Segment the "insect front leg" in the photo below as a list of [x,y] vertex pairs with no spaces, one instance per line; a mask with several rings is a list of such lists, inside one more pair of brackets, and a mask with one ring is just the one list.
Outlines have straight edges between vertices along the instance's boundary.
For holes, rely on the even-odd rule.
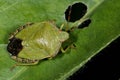
[[62,53],[66,53],[64,52],[68,51],[68,49],[73,48],[71,49],[75,49],[76,45],[74,44],[72,44],[70,45],[65,48],[61,47],[61,49],[60,49]]

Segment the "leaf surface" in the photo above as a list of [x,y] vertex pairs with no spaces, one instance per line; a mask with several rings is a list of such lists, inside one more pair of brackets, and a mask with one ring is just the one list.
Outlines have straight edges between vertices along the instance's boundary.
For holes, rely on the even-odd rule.
[[40,61],[38,65],[32,66],[18,66],[14,69],[11,72],[10,69],[16,62],[10,58],[9,54],[6,49],[7,44],[9,35],[10,33],[15,31],[19,26],[23,25],[28,22],[37,22],[49,20],[55,20],[57,25],[60,26],[64,21],[65,23],[64,14],[65,10],[69,5],[70,4],[81,1],[81,0],[76,1],[72,0],[60,0],[62,1],[56,0],[42,0],[44,1],[38,0],[0,0],[0,63],[0,80],[64,80],[71,75],[81,67],[89,60],[100,51],[110,43],[118,37],[120,36],[120,22],[119,24],[120,18],[119,19],[120,14],[120,10],[118,10],[120,7],[119,5],[120,1],[116,0],[83,0],[86,5],[87,3],[88,7],[88,12],[86,16],[88,17],[88,15],[89,15],[92,21],[89,27],[79,30],[74,31],[73,36],[74,34],[76,41],[75,39],[76,48],[74,49],[70,49],[64,54],[58,54],[55,58],[48,60],[44,60]]

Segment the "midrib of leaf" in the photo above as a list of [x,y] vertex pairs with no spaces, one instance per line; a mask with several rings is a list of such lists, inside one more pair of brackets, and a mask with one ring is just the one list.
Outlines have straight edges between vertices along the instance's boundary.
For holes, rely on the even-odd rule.
[[19,1],[20,1],[22,0],[17,0],[16,2],[11,5],[8,6],[4,8],[1,9],[3,10],[0,10],[0,12],[6,11],[8,9],[19,3]]
[[72,26],[77,25],[78,25],[88,18],[89,18],[91,14],[95,11],[96,8],[102,4],[105,0],[100,0],[99,2],[95,2],[98,4],[94,5],[95,6],[90,9],[89,10],[86,14],[87,15],[83,16],[83,18],[78,21],[74,22],[76,23],[71,24]]
[[14,80],[19,76],[25,71],[26,71],[28,67],[23,67],[18,71],[17,72],[17,73],[12,76],[10,76],[12,77],[8,79],[10,80]]
[[65,75],[60,75],[62,76],[58,79],[54,79],[57,80],[66,80],[66,78],[67,78],[74,73],[87,62],[97,53],[98,53],[111,43],[113,41],[119,37],[120,37],[120,34],[116,36],[107,43],[100,48],[96,51],[94,52],[95,51],[91,52],[95,54],[92,55],[81,63],[79,64],[68,72],[66,73],[63,74]]
[[95,6],[88,11],[90,12],[87,12],[85,16],[82,18],[86,18],[90,16],[89,15],[93,12],[94,12],[95,9],[106,0],[102,0],[98,2],[96,3],[98,4],[94,5]]

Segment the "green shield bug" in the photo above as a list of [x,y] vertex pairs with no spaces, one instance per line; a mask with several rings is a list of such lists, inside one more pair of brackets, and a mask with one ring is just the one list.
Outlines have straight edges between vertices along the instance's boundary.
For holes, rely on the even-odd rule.
[[12,59],[16,60],[18,62],[23,63],[19,65],[31,65],[36,64],[41,60],[47,58],[51,58],[57,55],[57,54],[61,47],[62,43],[63,42],[69,38],[69,34],[67,32],[59,30],[53,23],[49,21],[44,21],[46,22],[35,23],[33,24],[29,24],[22,27],[24,28],[20,28],[14,33],[15,34],[11,36],[9,40],[10,40],[10,42],[7,47],[7,50],[11,53]]
[[[67,29],[64,32],[62,29],[63,26],[59,29],[53,22],[47,21],[35,23],[30,23],[23,26],[16,30],[17,31],[12,34],[9,39],[9,43],[7,47],[8,52],[10,52],[11,58],[18,62],[17,66],[18,65],[33,65],[37,64],[40,60],[47,58],[51,58],[55,57],[58,53],[60,49],[63,51],[62,47],[62,43],[69,39],[69,31],[74,28],[75,28],[76,30],[76,26],[72,26],[72,28],[68,28],[68,22],[74,22],[78,20],[85,15],[85,14],[87,10],[87,6],[84,4],[80,2],[69,6],[66,10],[65,13],[65,18],[67,22],[67,24],[65,25]],[[77,26],[78,29],[80,27],[78,26]],[[79,13],[76,12],[80,11],[79,12]],[[80,8],[82,9],[77,9]],[[78,15],[80,14],[81,16]],[[82,27],[84,27],[83,25]]]

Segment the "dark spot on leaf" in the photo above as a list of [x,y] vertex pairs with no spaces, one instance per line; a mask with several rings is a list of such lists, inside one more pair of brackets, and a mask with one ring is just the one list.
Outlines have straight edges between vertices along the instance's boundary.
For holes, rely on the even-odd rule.
[[11,54],[13,56],[17,56],[20,51],[22,50],[23,46],[21,44],[22,40],[14,37],[11,39],[10,40],[10,41],[7,47],[7,49]]
[[80,2],[78,3],[76,3],[72,5],[68,6],[68,7],[65,12],[65,19],[69,22],[74,22],[78,20],[84,16],[87,11],[87,6],[84,4]]
[[86,27],[88,27],[91,22],[91,19],[88,19],[86,20],[77,27],[80,29]]

